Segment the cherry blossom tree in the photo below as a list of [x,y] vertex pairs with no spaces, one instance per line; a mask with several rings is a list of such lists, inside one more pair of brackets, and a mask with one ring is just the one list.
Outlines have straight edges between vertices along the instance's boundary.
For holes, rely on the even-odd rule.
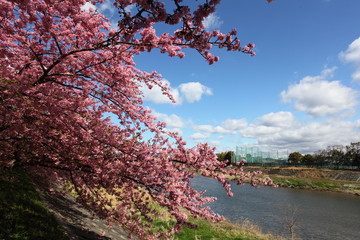
[[[241,166],[236,169],[218,161],[213,148],[206,144],[187,149],[186,144],[178,134],[168,131],[164,123],[156,120],[142,104],[141,86],[145,85],[149,88],[159,86],[164,94],[173,100],[168,86],[161,81],[161,75],[155,72],[149,73],[137,69],[134,62],[134,55],[155,49],[172,57],[185,57],[183,49],[190,48],[202,55],[210,65],[220,59],[210,53],[210,48],[217,47],[254,55],[254,44],[241,46],[235,30],[225,34],[218,31],[205,31],[203,20],[214,12],[220,0],[198,1],[195,8],[184,5],[181,0],[174,0],[162,2],[154,0],[115,0],[113,6],[118,13],[117,28],[111,28],[110,20],[95,9],[102,4],[102,0],[0,0],[0,169],[21,167],[37,173],[47,185],[50,191],[54,182],[68,186],[66,190],[73,190],[79,203],[99,217],[109,222],[118,224],[130,233],[144,239],[154,239],[167,238],[180,231],[182,226],[191,226],[187,216],[203,217],[217,221],[224,219],[202,205],[214,200],[191,188],[190,181],[195,174],[212,177],[222,183],[226,191],[231,195],[230,183],[223,178],[225,174],[238,176],[241,184],[246,177],[254,184],[259,183],[272,184],[271,179],[259,179],[253,174],[242,172]],[[151,223],[160,213],[154,207],[154,203],[166,209],[176,222],[170,229],[154,232]],[[158,22],[174,26],[174,33],[157,33],[155,27]],[[109,112],[118,118],[119,124],[114,124],[108,116]],[[83,10],[86,3],[95,7],[88,10]],[[151,134],[151,138],[143,138],[144,134]],[[127,11],[131,5],[134,11]]]

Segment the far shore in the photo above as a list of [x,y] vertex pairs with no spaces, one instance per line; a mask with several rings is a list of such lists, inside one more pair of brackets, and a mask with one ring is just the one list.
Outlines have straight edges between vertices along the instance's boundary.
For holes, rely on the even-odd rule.
[[[360,171],[330,170],[332,169],[303,168],[305,167],[248,167],[244,166],[244,171],[260,171],[263,173],[259,176],[269,177],[280,187],[284,187],[293,188],[323,191],[340,192],[360,196]],[[236,180],[233,178],[227,178],[230,180]]]

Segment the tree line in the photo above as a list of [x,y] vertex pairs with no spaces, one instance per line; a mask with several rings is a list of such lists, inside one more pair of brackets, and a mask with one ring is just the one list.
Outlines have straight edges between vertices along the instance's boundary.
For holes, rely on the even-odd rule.
[[342,146],[344,145],[337,145],[329,146],[325,149],[316,151],[312,154],[306,154],[304,155],[298,152],[294,152],[289,154],[288,160],[288,164],[296,165],[319,166],[317,167],[326,166],[333,166],[338,169],[341,166],[351,166],[355,167],[360,168],[360,142],[355,143],[350,143],[350,145]]
[[[299,152],[293,152],[289,154],[286,165],[305,165],[311,167],[326,167],[328,166],[336,168],[344,167],[356,167],[360,169],[360,142],[355,142],[348,145],[338,145],[328,146],[327,148],[317,151],[312,154],[302,154]],[[217,153],[217,157],[218,161],[225,162],[228,162],[225,164],[229,165],[235,161],[235,155],[234,151],[224,151],[226,152]]]
[[235,157],[235,153],[232,151],[228,151],[219,153],[215,154],[217,155],[217,160],[221,162],[225,162],[226,160],[226,164],[229,165],[232,163]]

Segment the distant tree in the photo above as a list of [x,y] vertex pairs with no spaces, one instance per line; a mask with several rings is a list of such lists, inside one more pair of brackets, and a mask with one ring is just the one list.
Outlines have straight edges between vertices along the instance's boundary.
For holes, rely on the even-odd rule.
[[315,164],[318,166],[323,166],[327,164],[329,164],[327,155],[327,151],[324,149],[320,150],[319,150],[315,152],[313,156]]
[[315,164],[315,161],[313,155],[309,154],[307,154],[303,156],[301,160],[301,163],[307,165],[307,166],[311,166]]
[[232,151],[225,151],[227,152],[218,153],[217,155],[218,159],[217,160],[221,162],[226,162],[227,165],[230,165],[232,162],[234,158],[235,153]]
[[348,147],[350,146],[346,146],[346,150],[347,149],[344,155],[344,165],[347,166],[352,166],[353,156],[351,151],[348,151]]
[[352,143],[348,146],[346,146],[345,160],[347,165],[358,166],[356,167],[360,168],[360,142],[355,142],[357,143]]
[[235,155],[236,154],[232,151],[228,151],[225,156],[225,159],[228,160],[229,163],[232,163],[234,159]]
[[294,153],[290,153],[288,159],[288,163],[291,164],[295,165],[295,166],[299,164],[299,162],[300,164],[303,156],[301,153],[297,152],[292,152]]
[[221,162],[225,161],[225,152],[223,152],[215,154],[217,155],[217,160]]
[[344,162],[345,157],[344,159],[345,154],[343,150],[344,150],[344,146],[340,145],[333,145],[335,146],[330,146],[326,148],[328,162],[333,165],[338,169],[340,165],[342,165]]

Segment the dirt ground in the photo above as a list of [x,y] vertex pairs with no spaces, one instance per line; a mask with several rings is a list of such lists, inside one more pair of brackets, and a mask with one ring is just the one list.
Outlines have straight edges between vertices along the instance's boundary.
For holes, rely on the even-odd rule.
[[63,227],[67,234],[71,240],[125,240],[129,239],[127,233],[121,228],[116,226],[111,229],[108,229],[104,222],[97,218],[94,219],[89,211],[78,206],[78,205],[73,197],[69,195],[61,196],[53,195],[47,192],[40,190],[39,183],[35,181],[35,185],[49,211],[54,215],[57,220]]

